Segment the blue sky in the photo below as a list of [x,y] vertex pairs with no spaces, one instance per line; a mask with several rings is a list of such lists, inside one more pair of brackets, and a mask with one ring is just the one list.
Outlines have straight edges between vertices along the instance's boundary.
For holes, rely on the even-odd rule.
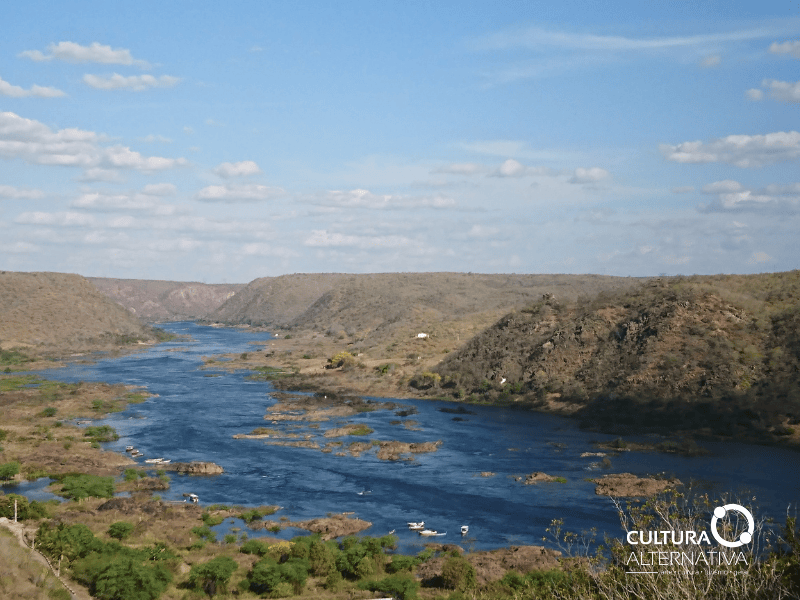
[[6,4],[0,47],[0,270],[73,272],[91,276],[231,282],[295,272],[448,271],[633,275],[764,272],[797,269],[800,249],[800,1],[791,2],[560,2],[136,2],[30,2]]

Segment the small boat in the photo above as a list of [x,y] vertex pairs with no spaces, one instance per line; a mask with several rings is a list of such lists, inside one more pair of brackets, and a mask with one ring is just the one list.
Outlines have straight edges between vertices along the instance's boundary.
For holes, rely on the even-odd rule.
[[171,459],[162,459],[160,462],[160,464],[167,464],[171,463]]
[[462,525],[461,528],[461,534],[462,536],[467,535],[469,530],[469,526],[465,525]]
[[147,459],[143,462],[150,464],[157,464],[162,463],[164,459],[162,458],[154,458],[150,459]]
[[134,450],[131,454],[132,457],[138,457],[143,456],[143,453],[139,452],[138,450]]
[[356,493],[361,496],[371,494],[371,490],[364,490]]
[[129,445],[125,447],[126,452],[131,452],[135,449],[134,446]]
[[416,530],[420,530],[424,529],[425,523],[424,525],[424,521],[420,522],[408,522],[408,525],[409,529]]
[[424,530],[417,532],[422,536],[442,536],[446,535],[446,532],[440,533],[435,530],[426,529],[422,529]]
[[191,492],[188,496],[190,500],[194,503],[198,503],[199,502],[199,498],[196,494],[192,493]]

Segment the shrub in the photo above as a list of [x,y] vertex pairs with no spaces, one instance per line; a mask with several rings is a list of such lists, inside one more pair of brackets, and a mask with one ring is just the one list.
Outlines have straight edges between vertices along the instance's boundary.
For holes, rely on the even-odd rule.
[[339,367],[346,369],[355,366],[356,362],[356,358],[350,353],[346,351],[341,351],[328,359],[328,364],[326,368],[334,369]]
[[199,526],[191,529],[191,532],[196,535],[201,539],[204,539],[212,542],[216,541],[216,533],[207,526]]
[[54,407],[45,407],[40,414],[44,417],[53,417],[57,414],[57,409]]
[[251,539],[244,542],[240,548],[239,552],[246,554],[251,554],[264,557],[268,551],[268,546],[263,542],[259,540],[255,539]]
[[114,485],[112,477],[106,477],[84,474],[63,476],[62,482],[62,490],[56,493],[62,496],[75,500],[91,497],[111,498],[114,493]]
[[214,596],[218,591],[224,593],[226,592],[227,585],[233,573],[238,568],[238,564],[231,558],[226,556],[219,556],[207,562],[192,567],[189,574],[189,585],[204,591],[210,596]]
[[442,568],[442,579],[445,587],[461,591],[474,588],[476,585],[476,573],[474,567],[463,557],[450,556],[446,560]]
[[30,501],[24,496],[13,494],[9,494],[0,496],[0,517],[5,517],[9,519],[13,519],[15,510],[14,504],[17,504],[16,510],[18,520],[36,519],[48,517],[47,505],[37,501]]
[[132,532],[134,528],[134,524],[124,521],[119,521],[112,524],[111,525],[108,530],[108,535],[113,538],[120,540],[127,538]]
[[11,479],[20,472],[20,463],[13,461],[0,465],[0,480],[9,480]]
[[361,583],[359,587],[375,592],[380,592],[385,594],[389,594],[402,600],[415,600],[417,597],[417,591],[420,585],[412,575],[408,573],[396,573],[378,581],[366,581]]
[[89,438],[90,441],[95,442],[109,442],[118,440],[119,436],[113,427],[106,425],[100,426],[92,426],[84,429],[84,437]]

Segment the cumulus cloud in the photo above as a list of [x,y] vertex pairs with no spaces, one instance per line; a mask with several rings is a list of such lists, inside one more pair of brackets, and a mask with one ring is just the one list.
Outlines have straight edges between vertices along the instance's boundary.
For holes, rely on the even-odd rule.
[[774,42],[770,45],[769,50],[770,52],[778,54],[788,54],[796,58],[800,59],[800,40],[794,40],[781,43]]
[[775,259],[766,253],[761,251],[756,251],[758,252],[753,252],[748,262],[751,264],[759,264],[769,262]]
[[42,198],[44,195],[41,190],[33,189],[25,189],[7,185],[0,185],[0,198],[19,199],[35,199]]
[[38,61],[59,60],[74,63],[90,63],[113,64],[136,66],[143,68],[149,67],[149,62],[142,60],[134,59],[128,49],[113,49],[109,46],[103,45],[95,42],[88,46],[84,46],[70,41],[64,41],[56,44],[52,43],[48,46],[48,55],[38,50],[29,50],[21,52],[18,56]]
[[519,177],[541,175],[551,176],[555,174],[554,170],[544,167],[539,167],[527,166],[514,159],[507,159],[494,171],[489,175],[495,177]]
[[50,213],[37,211],[35,212],[24,212],[20,214],[15,218],[15,222],[19,224],[70,227],[75,226],[82,227],[96,225],[96,220],[92,216],[80,213],[72,212],[58,212]]
[[767,88],[771,97],[782,102],[793,103],[800,103],[800,82],[793,83],[776,80],[765,79],[762,83],[762,86]]
[[159,184],[149,184],[144,187],[143,192],[145,194],[155,196],[165,196],[174,195],[177,189],[175,185],[170,183],[161,183]]
[[262,172],[258,165],[253,161],[242,161],[234,163],[223,162],[214,169],[214,173],[223,178],[228,178],[255,175]]
[[115,73],[110,76],[101,76],[90,74],[84,75],[83,80],[87,85],[96,89],[107,90],[121,90],[126,89],[136,91],[142,91],[150,88],[163,87],[171,87],[177,84],[181,78],[165,75],[157,77],[148,74],[142,75],[125,76]]
[[796,131],[770,133],[765,135],[732,135],[705,143],[701,141],[684,142],[677,145],[661,144],[660,150],[665,159],[673,162],[693,164],[722,162],[745,168],[754,168],[778,162],[793,160],[800,157],[800,133]]
[[598,167],[586,168],[581,168],[579,167],[574,170],[573,176],[569,179],[569,183],[578,184],[595,183],[610,178],[610,173],[606,170]]
[[319,205],[346,208],[387,209],[431,208],[440,209],[453,208],[457,204],[452,198],[441,196],[408,196],[387,194],[383,195],[375,194],[363,188],[347,191],[332,190],[307,199],[310,203]]
[[146,157],[123,146],[104,147],[100,143],[102,138],[94,132],[71,128],[54,131],[41,122],[24,118],[12,112],[2,112],[0,116],[0,158],[11,159],[20,159],[33,164],[68,166],[81,167],[87,169],[131,169],[148,172],[170,169],[186,165],[187,161],[182,158]]
[[763,91],[755,88],[750,88],[745,93],[748,99],[752,101],[759,101],[763,99]]
[[749,188],[734,180],[723,180],[704,185],[701,192],[715,197],[711,203],[701,208],[705,212],[757,211],[796,212],[800,206],[800,183],[784,184],[771,184],[761,188]]
[[44,87],[37,85],[33,85],[27,90],[21,87],[9,83],[0,78],[0,96],[4,96],[20,98],[25,97],[54,98],[66,96],[64,92],[58,89],[51,87]]
[[339,233],[332,233],[325,230],[315,230],[303,241],[304,245],[314,247],[338,247],[343,246],[367,249],[392,248],[407,246],[413,243],[411,239],[404,236],[392,235],[381,236],[367,235],[351,235]]
[[200,190],[197,195],[198,200],[206,202],[234,203],[245,202],[257,202],[270,200],[285,195],[285,191],[280,188],[254,184],[248,185],[216,185],[208,186]]

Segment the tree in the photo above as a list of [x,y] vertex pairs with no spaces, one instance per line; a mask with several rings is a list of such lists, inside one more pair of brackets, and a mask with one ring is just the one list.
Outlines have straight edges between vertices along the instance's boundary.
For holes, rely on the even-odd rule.
[[112,477],[102,477],[93,475],[81,474],[76,475],[69,475],[63,478],[62,483],[62,490],[58,493],[65,497],[78,500],[88,497],[98,497],[109,498],[113,496],[114,492],[114,485]]
[[450,556],[445,562],[442,569],[442,577],[445,587],[461,591],[475,587],[476,583],[476,572],[472,564],[462,557]]
[[162,565],[145,565],[129,557],[115,557],[101,567],[95,576],[91,587],[93,595],[101,600],[154,600],[162,594],[171,580],[171,573]]
[[119,521],[114,523],[109,527],[108,531],[108,535],[113,538],[120,540],[126,538],[130,535],[134,528],[134,524],[124,521]]
[[20,472],[20,466],[18,462],[8,462],[0,465],[0,480],[7,480],[11,479]]
[[219,591],[225,594],[227,585],[232,575],[238,568],[238,564],[232,559],[226,556],[219,556],[205,563],[193,566],[189,575],[189,584],[197,588],[204,590],[209,596],[213,596]]

